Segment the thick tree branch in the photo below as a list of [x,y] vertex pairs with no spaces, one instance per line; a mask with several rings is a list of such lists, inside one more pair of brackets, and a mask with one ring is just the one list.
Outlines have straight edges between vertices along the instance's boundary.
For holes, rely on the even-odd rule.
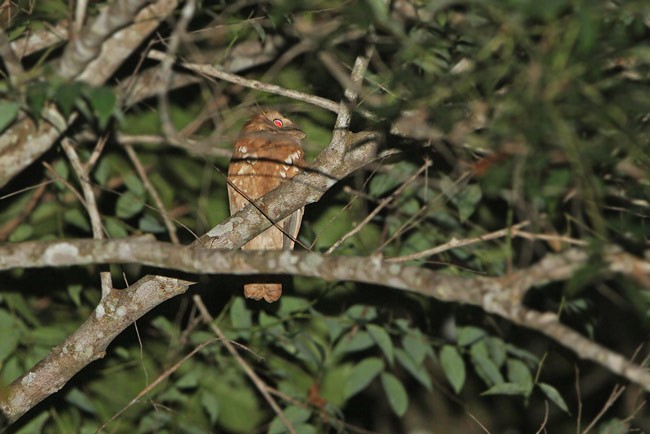
[[[99,85],[105,82],[123,62],[142,42],[177,5],[177,0],[159,0],[128,19],[136,23],[116,32],[114,31],[126,25],[123,20],[114,21],[109,17],[100,16],[97,21],[107,26],[105,29],[115,33],[107,33],[100,48],[103,53],[97,56],[93,47],[92,55],[88,56],[90,52],[65,55],[62,67],[66,71],[63,77],[70,78],[74,77],[93,85]],[[9,128],[0,137],[0,188],[49,149],[55,141],[74,119],[74,115],[69,119],[65,119],[54,106],[47,106],[41,116],[48,121],[42,121],[37,125],[29,117],[24,117]],[[92,23],[89,27],[93,37],[98,38],[99,31]],[[84,48],[82,44],[69,52],[75,52]],[[144,4],[143,0],[131,4],[130,9],[137,3]]]
[[[650,391],[650,371],[632,363],[624,357],[594,342],[562,324],[556,314],[531,311],[519,304],[523,293],[532,287],[567,279],[588,262],[589,256],[582,250],[572,249],[560,254],[549,255],[538,263],[511,276],[499,277],[463,277],[447,275],[423,268],[386,263],[379,257],[326,256],[314,253],[285,251],[280,253],[269,251],[252,253],[232,250],[192,249],[167,243],[129,239],[115,240],[84,240],[50,242],[28,242],[0,247],[0,269],[33,267],[83,265],[101,263],[134,263],[200,274],[230,274],[245,275],[273,273],[316,277],[329,281],[353,281],[380,285],[424,295],[441,301],[471,304],[523,326],[539,331],[575,352],[579,357],[593,361]],[[115,335],[111,333],[99,339],[96,335],[83,335],[101,329],[100,322],[106,316],[105,325],[114,323],[117,316],[119,324],[124,324],[124,317],[135,319],[143,314],[140,309],[149,310],[151,301],[138,297],[130,290],[115,291],[99,305],[94,316],[72,343],[66,343],[55,351],[72,351],[67,357],[78,358],[70,348],[73,343],[84,342],[87,356],[98,357]],[[611,271],[637,273],[640,267],[650,273],[650,263],[619,251],[612,251],[604,257]],[[143,293],[160,292],[153,299],[160,300],[170,282],[177,284],[173,279],[153,278],[161,286],[149,286]],[[11,407],[2,401],[0,407],[10,416]],[[22,385],[15,382],[10,388],[10,394],[17,387],[22,390]],[[629,268],[629,263],[636,263],[634,269]]]
[[132,23],[136,14],[149,0],[119,0],[112,3],[106,8],[90,23],[66,46],[60,62],[58,72],[60,76],[66,79],[73,79],[79,75],[91,61],[99,56],[104,42],[116,32]]

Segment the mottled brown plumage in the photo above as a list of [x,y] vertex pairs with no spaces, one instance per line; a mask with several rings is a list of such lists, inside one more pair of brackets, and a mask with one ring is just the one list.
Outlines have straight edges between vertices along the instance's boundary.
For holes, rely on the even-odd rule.
[[[306,136],[293,122],[275,110],[264,110],[252,117],[244,126],[236,142],[228,171],[228,193],[231,215],[239,211],[253,200],[257,199],[299,173],[304,166],[304,155],[300,141]],[[244,245],[241,249],[250,250],[268,250],[293,249],[305,209],[300,209],[277,224],[283,231],[274,225]],[[270,303],[279,299],[282,293],[282,285],[278,283],[249,283],[244,286],[244,296],[258,300],[263,299]]]

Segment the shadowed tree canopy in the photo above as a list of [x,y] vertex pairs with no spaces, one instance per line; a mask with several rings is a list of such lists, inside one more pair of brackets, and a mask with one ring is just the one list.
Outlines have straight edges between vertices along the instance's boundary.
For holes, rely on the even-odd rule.
[[[647,340],[650,324],[650,12],[647,0],[597,2],[585,0],[423,1],[414,0],[278,1],[115,0],[111,1],[15,0],[0,4],[0,427],[11,433],[58,432],[407,433],[487,432],[618,433],[650,431],[650,414],[643,404],[650,387]],[[306,169],[230,217],[226,177],[235,139],[250,116],[266,106],[286,115],[307,135],[303,141]],[[304,206],[305,213],[294,251],[243,252],[238,248]],[[244,299],[242,286],[267,278],[283,284],[283,296],[274,304]]]

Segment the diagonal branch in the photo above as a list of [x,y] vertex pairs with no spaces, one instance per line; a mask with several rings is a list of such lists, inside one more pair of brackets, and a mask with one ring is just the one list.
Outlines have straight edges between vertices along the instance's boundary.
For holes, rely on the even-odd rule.
[[[97,57],[94,50],[90,56],[79,54],[65,54],[62,66],[65,70],[64,77],[70,78],[75,77],[93,85],[103,84],[132,52],[159,24],[162,20],[176,8],[177,0],[158,0],[140,11],[136,16],[129,17],[134,24],[116,32],[114,31],[125,25],[124,21],[112,21],[110,17],[104,17],[100,22],[105,24],[113,33],[106,34],[101,47],[102,54]],[[65,119],[57,109],[50,105],[45,108],[41,116],[45,121],[41,121],[38,125],[26,117],[15,123],[0,136],[0,188],[7,184],[15,175],[31,164],[50,148],[63,131],[65,131],[74,119],[74,115],[69,119]],[[100,38],[94,33],[100,33],[92,24],[90,27],[95,38]],[[74,52],[80,45],[75,49],[65,49]],[[140,0],[135,3],[144,3]]]

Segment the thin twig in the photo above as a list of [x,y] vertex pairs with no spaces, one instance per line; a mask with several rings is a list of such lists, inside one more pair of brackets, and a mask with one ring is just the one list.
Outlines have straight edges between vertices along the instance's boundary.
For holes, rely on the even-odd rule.
[[541,434],[542,432],[546,432],[546,428],[545,428],[548,421],[549,413],[549,408],[548,401],[544,400],[545,409],[544,418],[542,422],[540,427],[536,433],[537,434]]
[[177,235],[176,228],[169,217],[168,212],[161,199],[159,194],[150,181],[146,172],[139,159],[139,158],[131,145],[125,145],[124,148],[131,161],[143,182],[144,186],[151,196],[161,216],[169,234],[171,241],[175,244],[179,244],[180,242]]
[[111,422],[121,415],[129,408],[139,401],[138,400],[148,393],[159,384],[180,368],[183,364],[197,353],[207,346],[220,340],[215,338],[202,343],[175,364],[165,371],[150,384],[146,387],[134,398],[115,414],[98,428],[95,433],[98,433],[106,427]]
[[[183,61],[179,64],[185,68],[207,77],[212,77],[250,88],[279,95],[284,96],[311,104],[334,112],[338,112],[339,104],[333,101],[302,92],[289,89],[279,86],[241,77],[241,76],[224,71],[211,65],[186,62]],[[152,50],[148,53],[148,57],[156,60],[165,61],[173,60],[173,57],[159,51]]]
[[0,241],[4,241],[31,213],[35,206],[37,205],[46,189],[47,185],[51,182],[43,182],[36,186],[36,190],[32,195],[28,202],[18,216],[8,221],[2,226],[0,228]]
[[613,388],[607,400],[601,409],[588,426],[582,432],[582,434],[587,434],[591,429],[595,427],[596,423],[600,420],[609,409],[618,399],[621,395],[626,389],[626,386],[616,384]]
[[402,183],[403,184],[389,196],[381,200],[374,210],[367,215],[361,222],[337,241],[327,250],[325,254],[330,254],[344,242],[357,233],[367,224],[386,206],[404,191],[404,189],[419,177],[421,173],[425,171],[432,164],[430,160],[427,160],[421,168],[414,174]]
[[361,434],[380,434],[377,432],[364,429],[348,423],[334,415],[328,413],[311,403],[306,403],[290,396],[273,387],[267,386],[270,393],[295,406],[307,409],[316,409],[321,410],[320,414],[322,421],[335,428],[342,426],[346,428],[349,432],[353,432]]
[[17,77],[23,74],[24,72],[22,65],[16,54],[12,48],[5,31],[0,28],[0,55],[6,68],[10,78],[13,83],[16,83]]
[[75,19],[74,26],[75,34],[79,32],[82,28],[84,23],[87,10],[87,6],[88,0],[76,0],[75,9]]
[[[88,175],[88,171],[81,162],[79,157],[74,147],[69,138],[62,138],[61,144],[76,173],[78,179],[85,199],[85,206],[89,216],[93,234],[93,238],[98,239],[105,239],[104,231],[97,205],[95,196]],[[100,271],[100,278],[102,293],[102,298],[106,296],[112,290],[113,286],[110,271]]]
[[193,16],[196,9],[196,0],[187,0],[182,10],[180,18],[169,40],[168,51],[161,64],[160,74],[166,84],[160,88],[158,94],[158,98],[160,109],[160,115],[163,133],[168,137],[173,137],[177,135],[176,131],[172,123],[169,108],[169,102],[167,93],[172,81],[172,69],[175,57],[182,38],[185,34],[188,25]]
[[226,337],[214,321],[214,319],[210,314],[199,295],[194,295],[193,300],[198,308],[205,323],[207,324],[223,343],[226,348],[245,372],[275,412],[290,433],[296,434],[295,428],[272,396],[269,392],[269,389],[265,382],[261,379],[241,356],[230,341]]
[[444,244],[430,249],[408,255],[396,257],[386,258],[386,262],[404,262],[419,259],[426,257],[435,255],[448,250],[473,244],[479,242],[491,240],[507,236],[509,233],[514,236],[517,229],[524,227],[530,224],[530,221],[524,221],[513,226],[475,237],[459,240],[455,238]]
[[436,196],[418,210],[405,222],[385,241],[381,245],[375,249],[375,254],[381,253],[386,246],[396,239],[410,228],[416,226],[418,219],[422,219],[425,212],[431,208],[433,204],[437,202],[440,197],[446,196],[447,198],[456,193],[456,191],[460,189],[458,186],[468,180],[471,176],[471,172],[465,172],[454,181],[453,186],[453,192],[451,187],[449,190]]
[[104,135],[99,138],[91,155],[84,166],[86,173],[90,173],[97,162],[108,140],[108,136]]
[[531,240],[556,241],[574,245],[585,246],[589,243],[586,241],[564,236],[559,235],[537,234],[521,231],[513,227],[513,231],[512,236],[515,236]]

